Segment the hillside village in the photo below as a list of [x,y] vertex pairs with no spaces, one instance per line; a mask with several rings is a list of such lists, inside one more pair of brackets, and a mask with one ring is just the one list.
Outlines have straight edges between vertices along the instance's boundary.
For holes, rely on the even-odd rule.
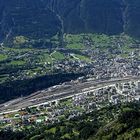
[[27,127],[29,128],[32,126],[36,126],[44,123],[47,125],[51,124],[58,123],[65,120],[70,120],[77,117],[87,113],[87,114],[94,111],[95,110],[99,110],[103,108],[108,106],[117,105],[122,103],[133,102],[139,102],[140,100],[140,81],[130,82],[132,81],[125,83],[118,83],[114,85],[99,89],[94,91],[92,88],[84,94],[83,93],[72,96],[71,98],[69,97],[65,99],[56,100],[51,102],[47,102],[41,105],[37,106],[28,107],[24,109],[20,109],[19,111],[11,113],[4,113],[0,115],[0,128],[5,130],[10,129],[15,130],[13,131],[21,130]]
[[9,81],[22,80],[27,79],[34,78],[48,74],[57,73],[82,73],[89,74],[96,79],[107,78],[115,77],[136,76],[140,75],[139,71],[140,67],[140,54],[139,43],[126,36],[118,37],[117,36],[109,37],[105,35],[92,35],[67,35],[65,38],[65,48],[55,48],[47,49],[19,48],[12,48],[0,47],[0,67],[1,65],[0,72],[1,72],[0,79],[0,83]]
[[[12,81],[21,80],[39,77],[39,76],[48,74],[57,73],[67,73],[71,72],[76,73],[83,73],[87,76],[79,78],[77,82],[84,82],[87,78],[97,80],[116,78],[121,78],[130,76],[134,76],[136,77],[140,76],[140,54],[139,43],[126,36],[118,37],[113,36],[109,37],[105,35],[92,35],[67,35],[65,38],[65,48],[45,49],[21,48],[23,49],[15,48],[7,48],[3,46],[0,49],[0,63],[1,67],[0,69],[1,73],[0,77],[1,83],[5,83],[7,81]],[[139,102],[140,98],[140,81],[132,82],[131,81],[127,83],[119,83],[115,85],[103,88],[96,91],[91,90],[85,94],[76,95],[70,98],[59,100],[42,105],[28,108],[22,109],[16,112],[5,114],[0,114],[0,128],[7,129],[19,130],[25,127],[35,126],[42,123],[49,124],[57,123],[63,120],[69,120],[76,117],[81,115],[84,113],[88,113],[102,108],[106,106],[128,102]]]

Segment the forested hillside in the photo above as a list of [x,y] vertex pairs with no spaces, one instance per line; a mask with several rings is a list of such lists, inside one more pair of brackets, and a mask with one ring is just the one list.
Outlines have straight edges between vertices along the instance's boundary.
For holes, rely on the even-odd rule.
[[100,110],[96,110],[91,113],[87,114],[83,114],[83,115],[68,121],[63,121],[59,123],[50,125],[49,126],[43,125],[35,125],[37,126],[31,128],[25,127],[23,131],[19,131],[13,132],[9,130],[3,131],[0,132],[0,139],[3,140],[7,140],[7,138],[10,140],[15,140],[19,139],[28,140],[41,140],[39,139],[46,140],[139,140],[140,134],[140,108],[139,103],[130,103],[132,104],[117,105],[104,108]]
[[135,37],[139,38],[140,34],[140,18],[139,20],[140,14],[140,0],[107,0],[109,1],[101,0],[43,0],[0,0],[0,40],[12,38],[16,36],[24,36],[31,39],[43,39],[43,38],[51,40],[53,36],[57,36],[60,42],[63,33],[103,33],[111,35],[114,34],[119,34],[123,32]]

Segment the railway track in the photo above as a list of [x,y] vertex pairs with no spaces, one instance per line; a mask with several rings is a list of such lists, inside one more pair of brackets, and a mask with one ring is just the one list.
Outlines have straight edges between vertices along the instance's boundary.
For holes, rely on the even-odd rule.
[[0,112],[10,111],[28,107],[32,106],[36,106],[50,101],[62,99],[68,97],[73,96],[77,94],[83,94],[89,91],[89,90],[93,90],[93,91],[103,87],[118,83],[120,83],[132,81],[139,81],[140,79],[140,77],[125,77],[127,78],[122,78],[106,80],[102,81],[97,80],[95,81],[90,81],[82,83],[72,84],[67,88],[66,89],[65,85],[61,85],[57,87],[51,88],[47,90],[39,91],[30,95],[29,96],[14,100],[10,101],[0,105]]

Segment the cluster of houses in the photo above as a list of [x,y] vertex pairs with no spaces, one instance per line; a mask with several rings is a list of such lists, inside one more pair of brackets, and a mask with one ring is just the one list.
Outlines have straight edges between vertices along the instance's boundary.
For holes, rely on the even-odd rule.
[[[94,44],[94,43],[87,40],[84,41],[85,48],[82,50],[78,50],[74,52],[73,50],[64,52],[64,51],[60,49],[59,52],[63,54],[65,56],[64,59],[57,60],[52,58],[48,58],[51,59],[53,59],[53,63],[50,63],[47,57],[45,59],[45,57],[40,59],[40,56],[43,56],[48,54],[48,57],[51,57],[48,52],[47,50],[41,51],[43,50],[37,50],[17,51],[13,49],[9,50],[2,48],[0,48],[0,53],[8,55],[7,62],[9,62],[13,60],[26,60],[26,65],[23,66],[25,70],[20,70],[15,73],[12,73],[12,75],[9,75],[10,80],[21,80],[23,79],[37,77],[41,75],[45,75],[46,73],[59,72],[74,72],[90,74],[97,79],[112,77],[122,77],[131,75],[132,76],[136,76],[140,75],[140,50],[137,45],[132,45],[131,47],[130,45],[128,50],[123,49],[123,43],[117,41],[113,42],[111,46],[106,48],[105,50],[102,50],[102,48],[96,46],[93,50]],[[80,58],[76,58],[76,54],[80,55],[84,58],[84,56],[88,60],[84,59]],[[33,70],[30,70],[31,66],[37,68]],[[2,67],[6,66],[2,64],[1,67]]]
[[[85,94],[75,95],[72,97],[67,99],[54,102],[38,106],[38,107],[22,109],[14,113],[4,114],[0,115],[0,128],[7,128],[5,129],[11,128],[16,130],[28,126],[37,125],[41,123],[51,124],[56,122],[60,122],[63,119],[71,119],[84,113],[89,113],[95,109],[99,109],[107,105],[120,103],[125,102],[140,101],[140,81],[134,82],[130,82],[124,83],[118,83],[115,85],[99,89],[95,91],[90,91]],[[88,42],[84,42],[88,47],[81,52],[84,56],[88,57],[90,61],[86,61],[81,59],[68,59],[61,61],[56,61],[52,64],[44,62],[42,66],[41,62],[34,60],[35,56],[39,56],[42,52],[29,51],[28,53],[16,53],[13,51],[0,50],[0,52],[12,57],[8,59],[14,58],[16,60],[20,60],[26,58],[24,57],[30,58],[28,63],[32,66],[42,67],[41,68],[39,73],[34,72],[33,75],[38,76],[43,72],[44,72],[47,67],[53,67],[52,70],[58,72],[76,72],[80,73],[80,72],[92,75],[92,77],[96,79],[115,78],[130,76],[140,76],[140,50],[135,46],[131,46],[136,48],[131,50],[133,51],[123,50],[120,45],[115,44],[116,48],[114,49],[108,48],[104,50],[98,49],[100,48],[91,49],[92,43]],[[30,74],[25,71],[20,71],[13,75],[13,80],[27,78]],[[63,55],[69,56],[73,56],[69,51]],[[83,80],[82,78],[78,80]]]
[[134,49],[131,51],[123,51],[120,49],[119,48],[115,49],[107,49],[104,51],[101,50],[96,48],[92,50],[87,48],[87,50],[84,50],[82,53],[90,58],[90,61],[84,61],[80,59],[79,60],[75,59],[62,61],[58,63],[54,63],[54,68],[56,71],[60,71],[69,72],[69,71],[74,72],[81,72],[85,73],[90,74],[97,79],[108,78],[122,77],[129,76],[139,76],[140,74],[140,50],[138,49]]
[[121,103],[128,102],[140,101],[140,81],[130,82],[132,81],[125,83],[119,83],[106,87],[98,89],[94,91],[89,90],[89,91],[84,94],[80,94],[64,99],[58,100],[51,102],[38,106],[19,110],[19,111],[12,113],[6,114],[2,114],[0,117],[0,127],[5,129],[9,129],[9,128],[14,130],[21,129],[27,126],[32,126],[37,125],[42,123],[45,124],[51,124],[60,122],[62,120],[66,119],[68,120],[81,115],[84,113],[88,113],[91,112],[96,109],[100,109],[108,105],[117,104]]

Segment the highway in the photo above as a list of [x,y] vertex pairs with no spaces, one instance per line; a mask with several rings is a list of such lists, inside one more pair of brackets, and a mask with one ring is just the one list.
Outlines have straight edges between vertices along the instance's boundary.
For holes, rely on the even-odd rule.
[[19,98],[14,100],[12,100],[3,104],[0,104],[0,115],[4,113],[16,112],[22,108],[23,108],[42,105],[53,101],[62,99],[74,96],[74,95],[83,94],[88,93],[86,92],[98,90],[102,88],[114,85],[117,83],[123,83],[131,81],[139,81],[140,79],[140,77],[126,77],[124,78],[119,78],[107,80],[92,80],[84,82],[79,82],[77,83],[73,82],[69,82],[69,84],[65,85],[66,84],[60,85],[58,85],[45,90],[39,91],[30,95],[26,97]]

